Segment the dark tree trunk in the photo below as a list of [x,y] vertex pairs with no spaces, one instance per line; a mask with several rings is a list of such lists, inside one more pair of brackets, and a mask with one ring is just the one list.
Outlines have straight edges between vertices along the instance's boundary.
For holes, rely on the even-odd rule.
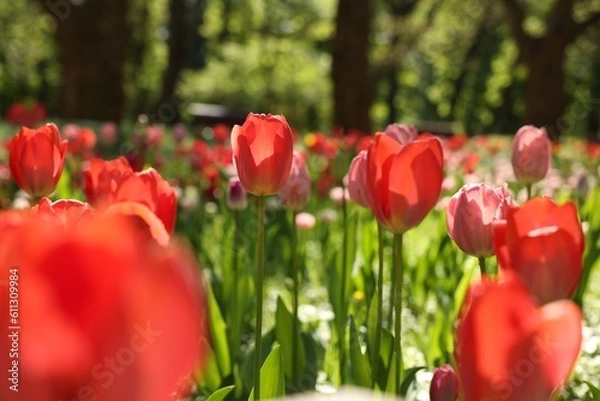
[[525,96],[526,104],[525,123],[548,127],[551,136],[556,139],[569,127],[567,121],[564,117],[568,100],[564,87],[565,80],[564,65],[567,46],[583,33],[588,28],[600,22],[600,12],[593,13],[584,22],[575,22],[573,15],[574,0],[556,0],[547,20],[547,34],[540,38],[534,38],[524,31],[523,24],[525,17],[525,11],[517,0],[503,0],[506,9],[509,22],[520,53],[520,57],[525,63],[529,72]]
[[44,5],[56,19],[57,27],[58,56],[62,69],[62,79],[59,112],[61,117],[120,121],[123,115],[125,100],[123,84],[125,62],[129,45],[128,0],[83,1],[78,7],[66,1],[44,1]]
[[333,42],[332,61],[332,69],[334,113],[334,126],[349,130],[353,129],[368,133],[371,132],[370,108],[371,104],[371,88],[369,74],[370,0],[339,0],[336,21],[336,34]]
[[168,120],[159,122],[166,123],[170,123],[178,119],[177,103],[174,98],[177,83],[184,64],[185,50],[184,43],[186,35],[185,12],[185,0],[170,0],[169,10],[170,12],[169,29],[168,46],[169,51],[168,56],[168,64],[163,76],[161,95],[161,101],[157,108],[157,117],[161,120]]
[[548,37],[535,42],[537,44],[523,56],[529,71],[525,89],[525,115],[526,123],[538,126],[546,126],[551,136],[557,138],[565,128],[563,118],[568,101],[567,94],[564,87],[565,82],[564,63],[566,54],[565,52],[567,43],[560,38],[552,37]]

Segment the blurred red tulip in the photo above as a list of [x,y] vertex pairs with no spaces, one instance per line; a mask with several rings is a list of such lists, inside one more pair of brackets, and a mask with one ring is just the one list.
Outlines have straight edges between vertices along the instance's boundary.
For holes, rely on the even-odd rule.
[[88,167],[84,172],[84,188],[87,200],[93,204],[97,204],[105,200],[111,188],[116,188],[117,185],[126,175],[134,173],[125,157],[121,156],[116,159],[109,161],[97,158],[91,160]]
[[357,204],[365,208],[370,208],[368,197],[367,180],[367,150],[362,150],[358,154],[352,161],[349,168],[347,188],[350,199]]
[[213,135],[215,143],[219,144],[223,144],[226,143],[229,138],[231,130],[230,127],[224,124],[216,124],[213,128]]
[[30,213],[34,219],[41,219],[52,222],[59,226],[69,229],[79,224],[85,223],[94,217],[94,213],[90,205],[76,200],[68,199],[70,200],[62,199],[52,202],[47,198],[42,198],[37,205],[31,208]]
[[159,246],[168,246],[170,242],[170,235],[166,230],[162,221],[157,217],[155,213],[142,203],[127,201],[111,204],[104,211],[104,216],[120,216],[128,218],[134,228],[147,239],[153,238]]
[[35,128],[41,122],[47,118],[47,111],[43,104],[37,103],[30,107],[22,103],[14,103],[9,108],[6,114],[6,120],[13,125],[29,127],[30,128]]
[[512,205],[512,196],[506,186],[495,189],[484,184],[465,184],[450,200],[446,214],[447,229],[449,235],[463,252],[476,257],[488,257],[494,254],[492,239],[492,223],[499,220],[503,220],[509,205]]
[[284,116],[257,114],[250,113],[242,126],[233,126],[231,139],[234,161],[241,183],[248,192],[260,196],[276,194],[285,184],[290,174],[293,156],[293,137],[292,132]]
[[456,334],[456,359],[465,401],[548,400],[566,383],[577,359],[582,339],[582,316],[580,310],[573,302],[566,300],[558,301],[539,307],[517,276],[508,275],[500,282],[485,280],[471,286],[464,303]]
[[97,140],[96,133],[91,129],[86,127],[82,127],[77,130],[77,132],[73,138],[69,138],[69,144],[68,148],[70,153],[74,155],[82,155],[91,152],[94,148],[96,144]]
[[551,143],[545,128],[538,128],[528,125],[520,128],[513,139],[512,146],[512,156],[511,160],[513,168],[517,181],[524,184],[533,184],[541,180],[546,176],[551,164]]
[[60,178],[64,165],[68,144],[66,140],[61,142],[58,128],[53,124],[49,124],[36,130],[23,127],[18,134],[12,138],[10,150],[10,167],[12,175],[17,183],[24,191],[33,196],[40,197],[48,195],[53,192]]
[[304,142],[307,148],[311,153],[322,156],[326,157],[327,159],[331,159],[335,158],[339,147],[337,142],[335,139],[327,137],[327,136],[321,133],[309,133],[304,138]]
[[296,212],[301,211],[309,201],[311,193],[311,183],[309,174],[304,160],[299,152],[293,151],[293,162],[289,177],[286,183],[278,193],[283,208]]
[[150,168],[141,172],[131,173],[127,174],[113,186],[112,184],[109,189],[107,201],[111,204],[128,201],[141,203],[149,208],[162,221],[167,232],[172,233],[174,229],[177,210],[177,204],[174,190],[168,182],[154,169]]
[[420,140],[404,145],[382,133],[376,133],[374,143],[367,153],[367,184],[369,203],[375,217],[382,226],[393,233],[400,234],[418,225],[435,205],[441,192],[443,176],[443,157],[441,144],[439,140],[435,138]]
[[[11,318],[8,313],[0,313],[0,348],[8,351],[13,343],[4,330],[10,326],[23,327],[7,333],[18,335],[18,359],[5,352],[0,355],[0,369],[8,373],[18,360],[18,393],[10,390],[9,383],[0,387],[0,400],[14,400],[16,395],[23,400],[49,401],[83,399],[102,401],[170,401],[180,382],[202,365],[204,351],[200,338],[206,335],[206,313],[193,259],[179,247],[161,248],[139,236],[126,220],[119,218],[101,218],[68,230],[56,230],[55,223],[38,221],[12,226],[9,235],[0,234],[0,298],[9,299],[9,279],[25,285],[19,293],[19,314]],[[0,224],[5,219],[0,214]]]
[[582,273],[582,257],[584,249],[584,239],[575,204],[570,202],[560,206],[548,198],[534,198],[518,208],[508,208],[506,215],[506,220],[495,223],[493,229],[494,246],[501,271],[513,271],[520,275],[532,293],[543,303],[570,297],[576,289]]

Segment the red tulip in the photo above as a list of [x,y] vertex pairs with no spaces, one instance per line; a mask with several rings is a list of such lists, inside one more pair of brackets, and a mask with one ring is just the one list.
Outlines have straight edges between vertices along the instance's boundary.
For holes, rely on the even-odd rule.
[[177,210],[176,196],[174,190],[168,182],[162,178],[160,174],[152,168],[139,172],[127,174],[109,189],[108,198],[109,204],[113,204],[128,201],[141,203],[149,208],[163,223],[168,233],[172,233],[174,229]]
[[49,124],[36,130],[23,127],[17,135],[12,139],[10,147],[10,167],[12,175],[17,183],[24,191],[33,196],[40,197],[48,195],[53,192],[60,178],[64,165],[68,144],[66,140],[61,141],[58,129],[55,124]]
[[487,280],[472,285],[466,298],[456,335],[456,359],[466,401],[547,400],[565,384],[576,361],[582,340],[582,316],[580,310],[573,302],[566,300],[558,301],[539,307],[517,276],[508,275],[501,283]]
[[242,126],[233,126],[231,139],[234,161],[241,183],[248,192],[258,196],[262,196],[276,194],[285,184],[290,174],[293,156],[293,134],[284,116],[257,114],[250,113]]
[[134,173],[125,157],[121,156],[116,159],[108,161],[97,158],[93,159],[89,162],[89,166],[84,172],[84,188],[87,200],[93,204],[97,204],[106,198],[111,188],[116,188],[117,185],[126,175]]
[[304,160],[302,156],[299,152],[293,151],[293,162],[289,177],[286,183],[278,193],[282,205],[285,209],[297,212],[301,211],[308,202],[311,194],[311,183],[308,171]]
[[[0,313],[0,348],[7,351],[0,354],[0,369],[6,374],[18,360],[18,397],[24,400],[49,401],[83,399],[102,401],[168,401],[182,382],[201,364],[204,350],[200,338],[205,335],[206,317],[193,259],[179,248],[161,248],[140,237],[127,221],[117,218],[101,218],[68,230],[57,230],[55,223],[38,221],[12,226],[9,236],[0,231],[0,298],[9,300],[9,279],[19,284],[19,314],[12,317],[7,313]],[[14,382],[6,381],[0,388],[0,400],[13,400],[16,393],[9,388]],[[7,352],[14,344],[9,334],[18,333],[18,358]],[[7,329],[15,325],[22,329]],[[4,219],[0,214],[0,225]]]
[[68,200],[62,199],[52,203],[48,198],[44,198],[30,210],[31,216],[38,219],[50,220],[58,226],[62,226],[66,228],[71,228],[76,225],[86,222],[93,218],[94,214],[89,204],[81,202],[77,200]]
[[506,221],[495,223],[493,229],[494,246],[501,271],[512,271],[519,274],[535,296],[543,303],[570,297],[576,289],[582,273],[582,257],[584,249],[584,237],[575,206],[572,201],[560,206],[548,198],[534,198],[518,208],[509,208],[506,215]]
[[551,145],[547,132],[545,128],[539,128],[529,125],[519,129],[514,138],[512,144],[512,156],[511,161],[515,175],[518,181],[524,184],[533,184],[543,179],[546,175],[550,167],[552,154]]
[[420,140],[404,145],[382,133],[376,133],[374,143],[367,154],[367,184],[369,203],[375,217],[382,226],[393,233],[400,234],[418,225],[435,205],[441,192],[443,176],[443,157],[441,144],[439,140],[435,138]]
[[358,154],[352,161],[349,168],[347,188],[350,199],[357,204],[365,208],[370,208],[368,197],[367,180],[367,150],[362,150]]
[[494,254],[492,239],[492,222],[504,219],[507,208],[512,204],[512,197],[506,186],[494,189],[484,184],[465,184],[450,200],[446,214],[447,229],[449,235],[463,252],[478,257],[488,257]]

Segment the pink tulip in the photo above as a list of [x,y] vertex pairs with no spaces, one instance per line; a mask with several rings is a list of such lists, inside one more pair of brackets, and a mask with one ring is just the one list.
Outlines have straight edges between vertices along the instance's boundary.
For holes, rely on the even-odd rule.
[[512,144],[512,156],[511,160],[516,179],[521,183],[530,185],[540,181],[546,176],[551,164],[551,143],[545,128],[537,128],[528,124],[519,129],[514,138]]
[[400,143],[404,145],[413,142],[417,139],[418,135],[418,131],[414,126],[406,124],[400,124],[394,123],[387,126],[385,130],[385,134],[391,137]]
[[367,164],[367,150],[360,151],[352,161],[349,168],[347,189],[351,200],[362,207],[369,208],[370,206],[367,194],[366,172]]
[[506,186],[495,189],[485,184],[466,184],[451,198],[447,210],[446,217],[448,234],[462,251],[470,255],[482,258],[492,256],[494,252],[492,237],[492,221],[503,220],[507,206],[512,204],[512,197]]
[[303,158],[299,152],[294,151],[292,165],[289,177],[286,183],[278,193],[282,205],[285,209],[297,212],[303,209],[310,199],[311,191],[311,184],[309,174]]
[[297,224],[298,229],[303,230],[307,230],[311,229],[315,226],[316,222],[316,220],[315,216],[309,213],[304,212],[296,215],[295,220],[296,226]]

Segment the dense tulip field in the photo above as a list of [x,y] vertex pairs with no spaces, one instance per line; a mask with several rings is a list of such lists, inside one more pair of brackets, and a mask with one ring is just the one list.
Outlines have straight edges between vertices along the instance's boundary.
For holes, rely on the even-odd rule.
[[0,154],[0,343],[1,401],[135,401],[280,399],[298,393],[351,394],[359,388],[413,400],[497,401],[600,400],[600,146],[568,138],[553,144],[544,129],[525,125],[513,136],[439,137],[399,123],[371,135],[356,133],[296,133],[282,116],[249,114],[242,126],[217,126],[192,132],[183,123],[168,128],[139,122],[126,132],[110,122],[97,126],[41,124],[1,126],[5,141]]

